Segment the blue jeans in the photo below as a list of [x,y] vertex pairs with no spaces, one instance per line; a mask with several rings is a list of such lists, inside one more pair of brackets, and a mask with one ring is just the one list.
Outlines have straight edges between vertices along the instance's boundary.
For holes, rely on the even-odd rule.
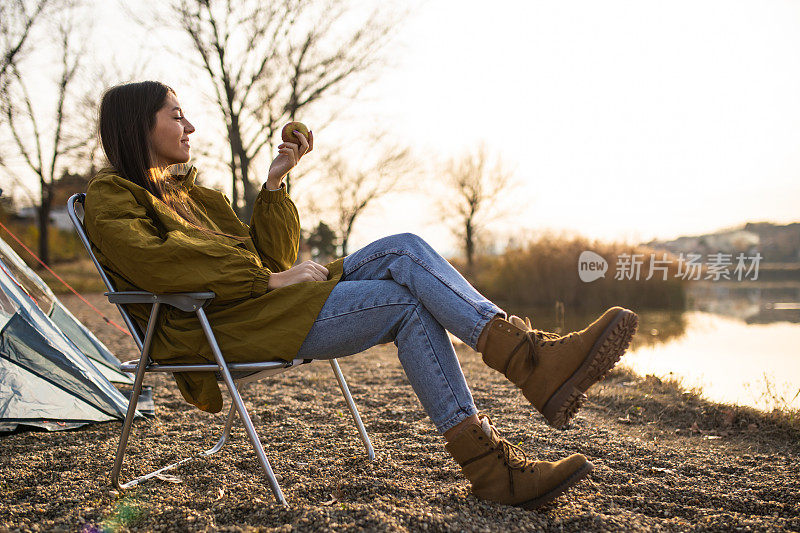
[[377,240],[345,258],[343,277],[330,294],[298,353],[298,358],[331,359],[358,353],[378,344],[393,341],[398,349],[398,356],[411,385],[427,413],[441,434],[477,411],[446,329],[474,349],[482,329],[492,317],[498,314],[505,316],[503,311],[476,291],[458,272],[427,243],[416,235],[406,233],[387,237]]

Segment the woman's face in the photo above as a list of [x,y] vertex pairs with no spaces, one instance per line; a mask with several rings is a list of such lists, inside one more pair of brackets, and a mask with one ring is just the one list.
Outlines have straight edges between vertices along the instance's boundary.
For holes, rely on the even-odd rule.
[[155,124],[150,133],[150,153],[152,165],[162,167],[178,163],[187,163],[190,157],[190,148],[188,136],[196,130],[184,116],[176,96],[172,92],[168,92],[164,104],[156,114]]

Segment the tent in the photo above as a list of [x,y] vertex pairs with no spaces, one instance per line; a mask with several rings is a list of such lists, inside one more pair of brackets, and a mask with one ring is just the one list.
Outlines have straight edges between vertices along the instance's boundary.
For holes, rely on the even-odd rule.
[[124,384],[132,384],[133,380],[129,375],[119,370],[120,361],[60,302],[50,288],[19,256],[4,240],[0,239],[0,262],[2,266],[32,299],[38,306],[75,345],[79,350],[92,359],[95,365],[109,381]]
[[118,370],[119,361],[60,303],[46,284],[0,238],[0,431],[12,431],[20,424],[36,426],[51,430],[72,428],[88,423],[124,418],[128,401],[108,379],[131,382],[129,378]]

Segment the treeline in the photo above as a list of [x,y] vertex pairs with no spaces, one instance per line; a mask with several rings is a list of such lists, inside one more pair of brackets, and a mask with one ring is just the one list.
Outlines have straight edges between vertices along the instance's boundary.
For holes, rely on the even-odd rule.
[[[578,236],[563,236],[544,234],[531,237],[524,243],[508,247],[503,253],[494,255],[478,255],[470,269],[463,260],[453,260],[454,264],[481,293],[494,301],[533,307],[551,307],[560,303],[570,310],[591,310],[616,305],[639,309],[681,309],[685,306],[684,283],[677,275],[678,261],[670,259],[666,274],[656,270],[648,281],[652,258],[662,259],[664,252],[633,245],[595,241]],[[594,251],[608,261],[608,270],[603,277],[590,282],[583,282],[578,275],[578,261],[582,251]],[[618,258],[641,253],[641,262],[638,276],[634,276],[626,269],[626,279],[616,279]]]

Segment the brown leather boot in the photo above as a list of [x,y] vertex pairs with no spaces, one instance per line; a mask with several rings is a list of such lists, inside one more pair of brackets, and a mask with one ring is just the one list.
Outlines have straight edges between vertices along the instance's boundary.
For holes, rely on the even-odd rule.
[[482,354],[485,363],[503,374],[521,389],[524,395],[553,427],[562,428],[569,422],[586,398],[585,391],[602,378],[618,361],[629,345],[638,325],[638,316],[631,311],[620,307],[613,307],[580,332],[573,332],[561,337],[555,337],[552,333],[531,329],[529,323],[525,324],[520,319],[510,322],[498,317],[489,322]]
[[532,509],[548,503],[587,475],[594,467],[582,454],[575,454],[555,462],[531,461],[521,449],[500,437],[489,418],[484,416],[480,424],[471,424],[446,445],[446,449],[460,465],[465,476],[471,483],[472,493],[479,498],[509,505]]

